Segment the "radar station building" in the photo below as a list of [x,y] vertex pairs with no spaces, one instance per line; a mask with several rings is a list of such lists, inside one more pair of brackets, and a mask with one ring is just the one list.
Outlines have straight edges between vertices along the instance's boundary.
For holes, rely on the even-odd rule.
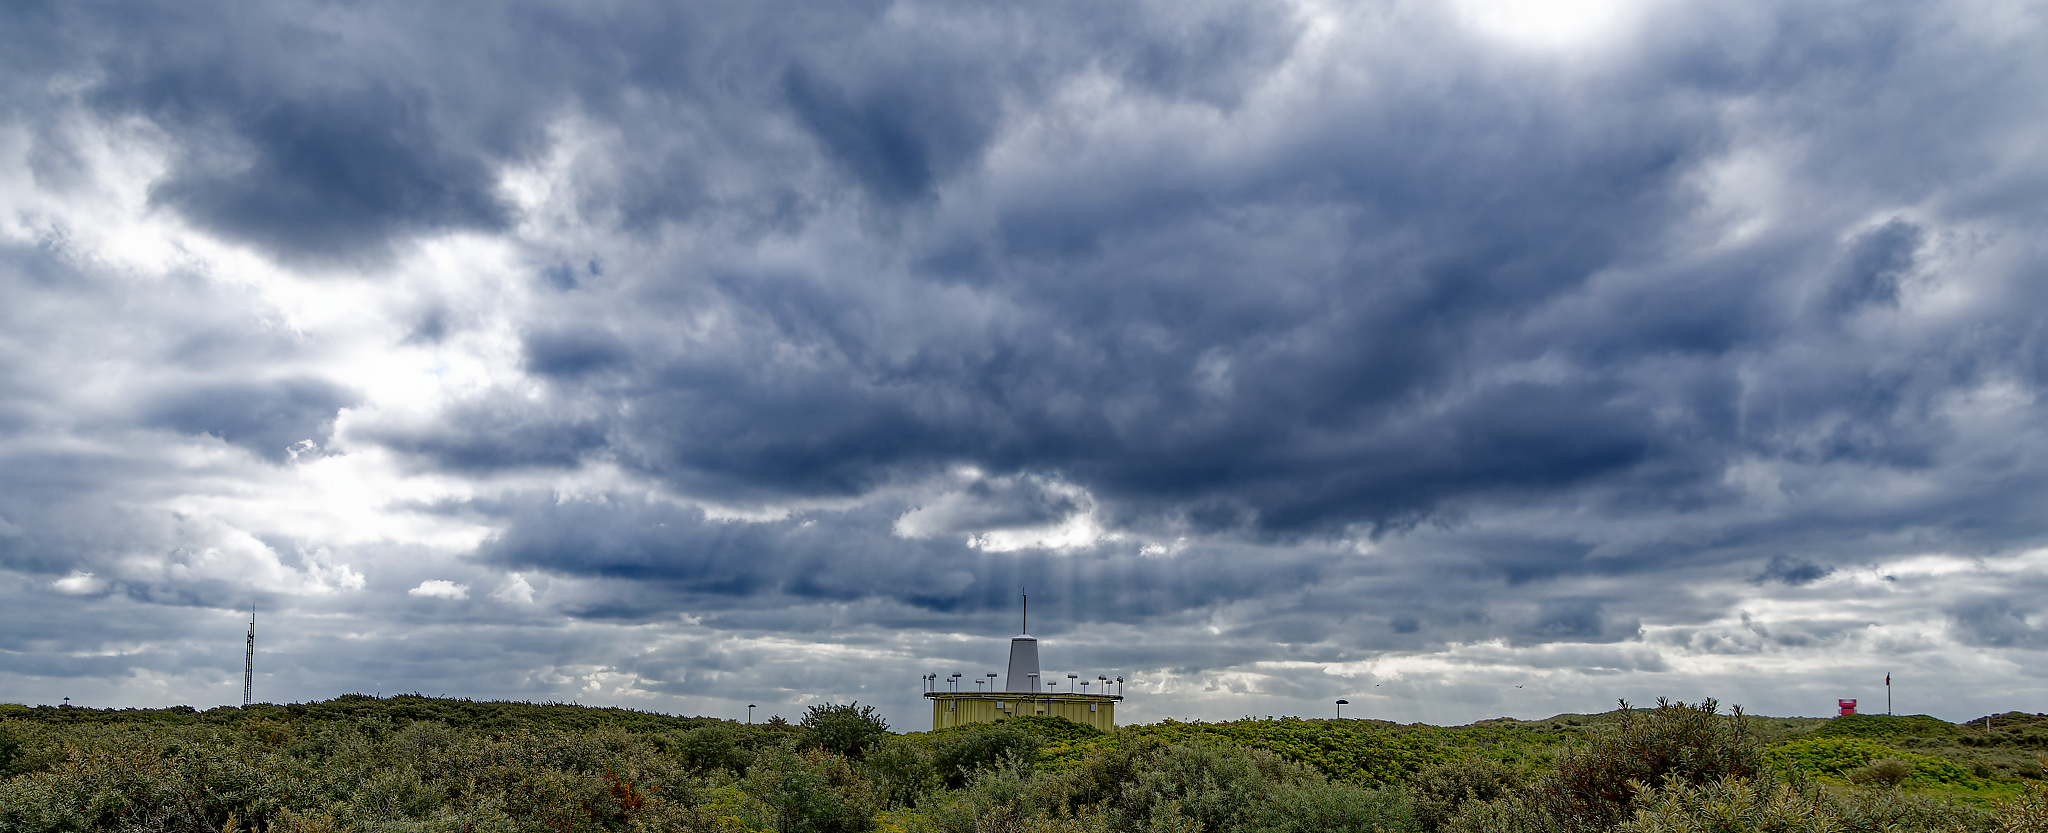
[[[932,728],[936,730],[975,723],[995,722],[1020,716],[1057,716],[1108,731],[1115,728],[1114,709],[1123,696],[1108,694],[1107,686],[1123,681],[1100,676],[1084,682],[1075,674],[1065,675],[1068,692],[1057,691],[1059,681],[1042,678],[1037,640],[1026,632],[1012,638],[1007,673],[1002,690],[996,690],[996,674],[986,674],[986,681],[957,674],[942,679],[937,674],[926,675],[927,689],[924,696],[932,702]],[[1082,693],[1097,683],[1101,693]],[[976,685],[973,691],[957,690],[969,683]]]

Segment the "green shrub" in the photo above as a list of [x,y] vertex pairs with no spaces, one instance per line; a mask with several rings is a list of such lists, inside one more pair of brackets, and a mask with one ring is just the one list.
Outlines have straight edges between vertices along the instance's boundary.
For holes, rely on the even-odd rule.
[[1749,730],[1739,708],[1726,717],[1719,714],[1717,702],[1708,698],[1696,706],[1660,699],[1654,709],[1636,710],[1623,703],[1619,719],[1596,732],[1588,743],[1567,753],[1534,787],[1534,799],[1542,815],[1560,831],[1604,831],[1627,817],[1636,796],[1636,785],[1657,785],[1669,780],[1679,784],[1698,785],[1726,778],[1754,778],[1765,766],[1759,741]]
[[1049,743],[1071,743],[1104,738],[1110,734],[1090,725],[1077,722],[1061,716],[1039,715],[1021,715],[1001,722],[1037,737]]
[[1086,806],[1069,808],[1069,785],[1059,780],[1035,776],[1012,757],[997,765],[973,770],[963,788],[932,797],[918,808],[923,822],[933,833],[985,833],[989,831],[1021,831],[1039,829],[1058,829],[1107,833],[1124,830],[1107,808]]
[[1963,736],[1965,731],[1956,725],[1928,715],[1895,716],[1889,715],[1856,714],[1839,716],[1824,723],[1812,733],[1816,737],[1842,737],[1892,741],[1908,738],[1953,738]]
[[973,724],[933,736],[930,742],[937,772],[950,790],[964,787],[975,770],[1013,759],[1023,763],[1031,762],[1044,742],[1039,737],[1019,726],[1020,719],[991,723]]
[[1522,778],[1512,769],[1495,761],[1474,756],[1450,763],[1434,765],[1419,772],[1409,785],[1415,822],[1425,831],[1434,831],[1443,827],[1467,801],[1491,801],[1512,795],[1520,785]]
[[1988,833],[1995,828],[1994,818],[1986,811],[1934,797],[1911,795],[1892,789],[1858,789],[1827,798],[1829,809],[1845,831],[1880,833],[1906,832],[1947,833]]
[[1239,829],[1264,833],[1384,833],[1414,829],[1415,819],[1403,792],[1397,787],[1376,788],[1320,779],[1276,784],[1268,790]]
[[868,747],[890,734],[889,726],[873,706],[860,706],[857,701],[846,705],[823,704],[811,706],[798,724],[806,730],[809,744],[829,752],[857,760]]
[[1462,803],[1452,817],[1439,828],[1447,833],[1553,833],[1556,829],[1528,794],[1516,794],[1488,801],[1470,801]]
[[1633,816],[1616,827],[1615,833],[1918,833],[1988,833],[1994,821],[1986,812],[1945,801],[1905,795],[1891,789],[1857,790],[1835,796],[1796,776],[1787,783],[1768,778],[1729,778],[1697,785],[1671,781],[1641,796]]
[[1698,784],[1670,781],[1640,801],[1632,816],[1614,828],[1615,833],[1839,833],[1842,829],[1837,814],[1819,796],[1770,779],[1727,778]]
[[702,775],[724,771],[739,774],[743,774],[751,757],[743,746],[740,732],[728,724],[710,724],[683,732],[672,741],[673,750],[691,774]]
[[1797,769],[1807,772],[1839,777],[1851,770],[1864,766],[1877,759],[1896,756],[1898,751],[1876,741],[1845,737],[1808,737],[1773,747],[1766,752],[1769,764],[1781,769]]
[[1985,787],[1982,779],[1961,765],[1944,758],[1903,752],[1875,741],[1843,736],[1824,737],[1816,736],[1788,742],[1768,750],[1765,756],[1772,766],[1785,770],[1797,770],[1817,775],[1854,781],[1873,775],[1863,770],[1882,760],[1893,759],[1910,766],[1906,776],[1894,783],[1911,789],[1945,785],[1974,789]]
[[[1090,755],[1079,770],[1059,775],[1068,808],[1099,807],[1110,815],[1118,829],[1142,829],[1164,818],[1169,809],[1211,833],[1258,830],[1259,819],[1313,818],[1318,811],[1313,808],[1342,798],[1362,806],[1382,807],[1381,797],[1298,790],[1325,784],[1329,780],[1315,769],[1264,750],[1230,745],[1212,737],[1175,745],[1140,735],[1127,739],[1121,747],[1103,749]],[[1284,806],[1286,801],[1299,799],[1300,808]],[[1406,808],[1386,811],[1405,817]]]
[[1897,787],[1916,771],[1915,763],[1896,757],[1889,757],[1876,760],[1865,766],[1847,773],[1848,780],[1853,784],[1886,787]]
[[1261,749],[1312,767],[1335,779],[1384,784],[1399,783],[1425,767],[1449,759],[1427,735],[1393,733],[1372,722],[1285,719],[1210,723],[1169,721],[1128,729],[1127,734],[1179,743],[1204,738],[1222,739],[1239,746]]
[[862,770],[887,808],[914,807],[923,795],[945,788],[945,782],[941,775],[932,749],[920,739],[892,735],[870,748],[864,760]]
[[[1077,769],[1092,750],[1118,745],[1118,735],[1058,716],[1027,715],[1002,721],[1003,725],[1012,726],[1043,741],[1038,747],[1033,769],[1041,771],[1062,772]],[[942,735],[958,730],[946,730]]]
[[16,761],[21,757],[21,745],[12,733],[0,727],[0,780],[15,774],[14,766]]
[[874,828],[874,816],[883,808],[868,784],[854,773],[845,757],[818,748],[799,753],[774,748],[759,755],[743,783],[743,790],[772,809],[775,830],[781,833],[864,833]]
[[[2026,794],[2018,798],[1996,802],[1999,833],[2048,833],[2048,786],[2029,784]],[[2044,768],[2048,768],[2048,760],[2043,761]]]

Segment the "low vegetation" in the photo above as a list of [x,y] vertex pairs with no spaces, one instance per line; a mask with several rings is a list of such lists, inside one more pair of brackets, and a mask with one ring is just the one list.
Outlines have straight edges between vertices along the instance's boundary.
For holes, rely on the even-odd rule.
[[2042,783],[2048,716],[2011,713],[1958,725],[1927,717],[1751,718],[1707,700],[1530,721],[1494,720],[1458,727],[1299,719],[1161,723],[1106,732],[1057,718],[1027,717],[935,732],[895,733],[870,705],[814,706],[797,720],[754,724],[580,706],[355,695],[319,703],[212,709],[113,710],[0,706],[0,831],[524,832],[647,831],[874,833],[1197,833],[1377,833],[1740,833],[1747,831],[2048,833],[2048,787]]

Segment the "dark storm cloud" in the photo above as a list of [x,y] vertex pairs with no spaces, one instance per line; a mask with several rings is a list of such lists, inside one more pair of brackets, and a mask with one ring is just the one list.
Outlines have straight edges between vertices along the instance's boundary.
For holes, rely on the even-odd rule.
[[[1865,311],[1895,310],[1932,237],[1921,225],[1895,217],[1851,234],[1824,225],[1702,257],[1675,256],[1701,211],[1700,177],[1743,129],[1708,101],[1756,96],[1768,121],[1812,109],[1851,114],[1823,134],[1880,119],[1852,103],[1941,52],[1909,45],[1929,19],[1900,12],[1857,22],[1853,48],[1797,59],[1779,50],[1733,57],[1709,42],[1679,38],[1573,79],[1511,58],[1442,64],[1425,81],[1336,96],[1267,155],[1224,167],[1184,154],[1083,150],[1040,182],[989,199],[988,224],[923,218],[945,205],[907,208],[873,242],[907,254],[791,267],[643,265],[611,297],[646,313],[627,329],[647,333],[707,305],[737,321],[737,341],[677,351],[657,340],[563,329],[528,337],[528,370],[561,383],[556,406],[519,401],[515,415],[478,412],[410,445],[461,467],[585,460],[588,454],[477,453],[504,424],[522,425],[522,446],[605,451],[689,494],[750,500],[854,495],[965,463],[1002,473],[1057,473],[1091,490],[1118,524],[1283,538],[1401,529],[1486,504],[1582,491],[1618,511],[1701,510],[1734,499],[1721,480],[1729,462],[1746,456],[1910,470],[1932,467],[1955,438],[1937,403],[1987,370],[1983,352],[1960,354],[1938,334],[1880,346],[1833,326]],[[788,117],[818,142],[813,153],[885,204],[919,200],[982,175],[972,163],[1007,122],[988,102],[1013,94],[1042,107],[1048,69],[1002,51],[957,74],[960,56],[899,28],[861,29],[867,47],[900,38],[917,62],[840,50],[777,75]],[[1133,21],[1141,46],[1105,67],[1164,101],[1216,103],[1217,75],[1199,79],[1166,58],[1205,41],[1206,24],[1167,34]],[[1292,27],[1272,24],[1225,52],[1238,90],[1288,54]],[[1003,310],[976,328],[949,324],[949,294],[967,288]],[[1776,44],[1822,37],[1829,21],[1791,13],[1771,19]],[[2032,319],[1990,311],[1981,323],[1988,338],[2030,342]],[[1034,21],[1054,52],[1087,43],[1056,16]],[[1875,177],[1864,200],[1911,199],[1926,184]],[[1425,21],[1409,21],[1451,46],[1478,48]],[[1935,165],[1956,166],[1959,148],[1937,147]],[[678,93],[676,106],[725,106]]]
[[790,105],[807,129],[820,141],[834,161],[873,195],[886,202],[902,202],[928,196],[934,184],[976,156],[986,140],[994,119],[976,110],[992,110],[995,102],[971,99],[972,89],[919,89],[935,83],[957,83],[955,76],[921,72],[884,87],[880,93],[857,99],[799,64],[786,71],[785,82]]
[[784,629],[788,623],[772,624],[786,609],[823,601],[848,602],[877,599],[919,611],[915,618],[1013,609],[1019,586],[1048,594],[1046,632],[1065,632],[1060,616],[1125,621],[1180,617],[1185,611],[1295,591],[1324,575],[1333,566],[1320,554],[1251,551],[1233,547],[1201,548],[1167,559],[1139,555],[1135,546],[1107,547],[1069,556],[1036,550],[996,554],[967,547],[960,536],[910,540],[891,533],[894,513],[876,508],[767,523],[708,519],[701,511],[616,497],[604,501],[531,499],[491,507],[511,522],[507,531],[480,550],[481,558],[500,566],[623,581],[617,598],[573,612],[607,618],[657,616],[686,611],[714,622],[742,620],[748,628]]
[[196,161],[153,189],[152,200],[176,208],[206,227],[281,254],[345,259],[376,251],[394,236],[454,229],[492,230],[506,224],[508,211],[493,194],[484,161],[457,155],[439,147],[422,111],[426,105],[378,88],[307,101],[277,101],[218,139],[231,147],[242,144],[240,158],[212,167]]
[[144,417],[149,423],[185,433],[212,435],[274,461],[288,459],[291,447],[307,439],[321,446],[328,442],[338,410],[357,402],[357,395],[321,379],[291,379],[268,384],[226,384],[198,386],[166,394],[148,407]]
[[[851,2],[733,6],[15,5],[0,13],[1,82],[27,180],[46,193],[92,193],[101,135],[144,135],[163,169],[131,187],[154,213],[263,252],[288,272],[350,265],[393,295],[392,356],[336,358],[261,302],[180,271],[154,287],[95,272],[62,225],[25,206],[6,258],[0,429],[60,433],[0,448],[0,554],[27,604],[229,606],[243,592],[206,560],[231,549],[313,575],[321,541],[206,526],[183,480],[283,477],[302,439],[475,488],[399,509],[474,520],[492,530],[461,563],[355,542],[374,616],[550,629],[695,620],[715,632],[887,643],[888,633],[1005,632],[1016,587],[1045,588],[1049,632],[1129,627],[1133,660],[1190,673],[1276,657],[1312,663],[1496,641],[1554,666],[1660,672],[1643,623],[1687,623],[1659,644],[1722,654],[1841,643],[1857,626],[1821,619],[1709,633],[1740,594],[1826,593],[1860,565],[1929,551],[1992,559],[2048,541],[2037,519],[2048,364],[2038,243],[2046,175],[2033,157],[2042,60],[2010,26],[1940,5],[1667,8],[1618,40],[1559,49],[1496,41],[1434,5],[1329,10],[1264,3],[935,5]],[[2038,647],[2038,612],[2012,597],[1925,590],[1957,641],[1982,647]],[[694,644],[645,660],[651,686],[691,693],[759,656]],[[525,663],[573,663],[582,637],[510,632],[492,642]],[[430,409],[364,392],[448,370],[472,362]],[[419,674],[433,652],[366,647],[346,660],[381,676]],[[446,260],[405,261],[409,241],[446,237],[478,243]],[[180,474],[163,442],[234,457]],[[525,685],[478,659],[464,673]]]
[[1833,572],[1833,568],[1824,566],[1803,559],[1790,557],[1781,554],[1773,556],[1762,572],[1753,577],[1752,581],[1759,583],[1774,581],[1793,586],[1807,585],[1826,577]]
[[627,348],[610,334],[601,332],[554,332],[528,335],[524,345],[526,371],[539,376],[572,378],[617,366],[630,358]]
[[2006,647],[2039,647],[2048,636],[2048,629],[2038,624],[2038,610],[2033,606],[2002,597],[1978,597],[1959,601],[1949,611],[1955,631],[1967,645]]
[[432,462],[435,467],[457,472],[487,472],[512,469],[577,467],[603,447],[606,437],[605,427],[592,418],[568,423],[558,414],[536,415],[517,398],[509,396],[462,404],[452,408],[450,416],[467,426],[461,431],[447,431],[437,426],[426,428],[394,428],[364,432],[366,438]]

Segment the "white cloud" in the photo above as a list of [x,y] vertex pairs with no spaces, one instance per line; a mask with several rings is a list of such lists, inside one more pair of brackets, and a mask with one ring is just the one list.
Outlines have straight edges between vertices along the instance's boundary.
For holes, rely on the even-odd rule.
[[901,515],[894,524],[894,533],[906,539],[965,533],[966,546],[988,552],[1012,552],[1031,549],[1067,551],[1121,538],[1106,528],[1097,515],[1097,501],[1085,488],[1059,479],[1039,476],[985,477],[979,471],[965,470],[954,475],[965,484],[930,499]]
[[[492,594],[493,598],[505,601],[531,605],[534,600],[534,589],[522,573],[515,572],[510,574],[510,580],[502,587]],[[417,589],[411,592],[418,593]]]
[[465,584],[460,584],[446,580],[427,580],[407,592],[412,596],[458,600],[467,599],[469,587]]
[[60,592],[72,595],[85,595],[99,592],[104,588],[106,583],[91,572],[81,571],[74,571],[65,577],[52,582],[53,587]]

